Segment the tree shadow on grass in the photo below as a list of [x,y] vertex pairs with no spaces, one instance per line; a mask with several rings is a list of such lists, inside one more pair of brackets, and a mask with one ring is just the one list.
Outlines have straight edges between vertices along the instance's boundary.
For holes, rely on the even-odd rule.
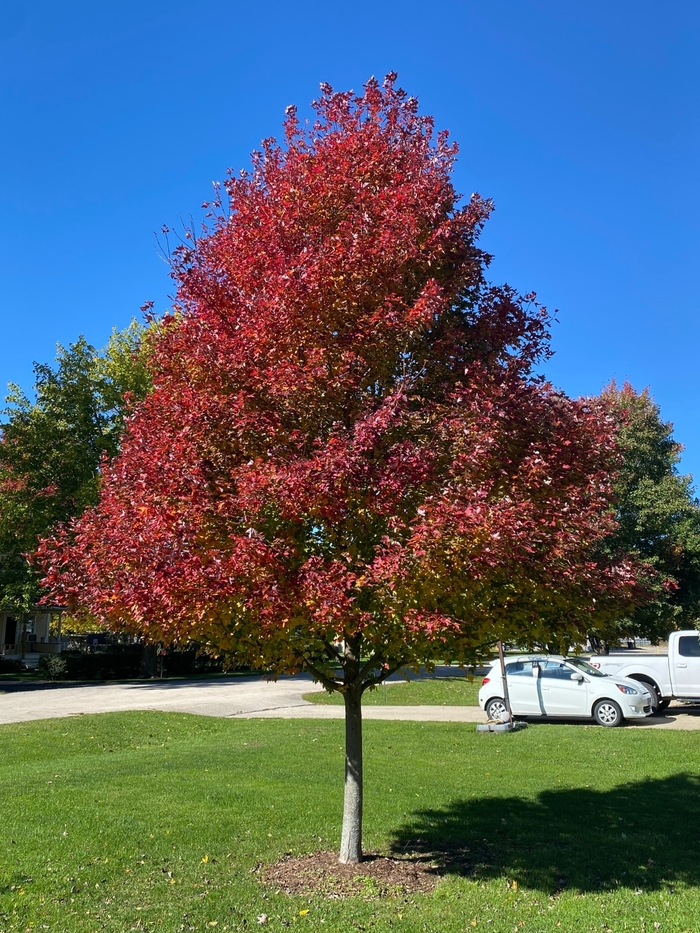
[[626,888],[648,892],[677,884],[700,885],[700,777],[681,773],[668,778],[623,784],[608,791],[581,788],[543,791],[537,798],[495,797],[456,801],[447,808],[420,811],[396,833],[392,846],[394,852],[434,862],[440,874],[454,874],[481,881],[504,876],[522,886],[552,894],[565,890],[585,892]]

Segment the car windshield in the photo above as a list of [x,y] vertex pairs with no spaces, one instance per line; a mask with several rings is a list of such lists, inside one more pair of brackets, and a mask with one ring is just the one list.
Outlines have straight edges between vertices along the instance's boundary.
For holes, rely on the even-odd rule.
[[595,677],[605,677],[609,676],[594,667],[586,661],[580,658],[567,658],[568,663],[587,675]]

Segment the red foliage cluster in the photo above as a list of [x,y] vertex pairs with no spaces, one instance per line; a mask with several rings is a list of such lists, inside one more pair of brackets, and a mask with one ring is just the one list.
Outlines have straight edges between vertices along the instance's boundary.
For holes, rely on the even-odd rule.
[[499,636],[526,642],[576,639],[591,619],[629,598],[634,582],[631,567],[600,565],[591,558],[591,546],[610,530],[609,475],[615,456],[610,425],[602,413],[555,391],[532,374],[533,365],[548,352],[548,314],[532,298],[485,284],[487,257],[475,243],[492,206],[476,194],[461,208],[449,177],[456,149],[389,76],[383,84],[371,80],[360,97],[323,86],[313,126],[301,126],[292,107],[286,116],[284,145],[269,139],[254,157],[252,173],[229,178],[212,206],[210,229],[175,252],[173,269],[179,286],[176,313],[163,323],[155,351],[155,388],[131,418],[119,457],[105,468],[100,504],[41,550],[53,599],[86,608],[112,627],[126,627],[170,640],[197,638],[279,672],[307,666],[331,679],[338,640],[361,637],[373,669],[443,655],[469,659]]

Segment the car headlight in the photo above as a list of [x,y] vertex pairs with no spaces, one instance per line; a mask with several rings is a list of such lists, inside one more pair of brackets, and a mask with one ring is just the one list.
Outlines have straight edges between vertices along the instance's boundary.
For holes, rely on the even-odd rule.
[[620,684],[616,684],[618,690],[625,694],[630,695],[640,695],[641,691],[629,686]]

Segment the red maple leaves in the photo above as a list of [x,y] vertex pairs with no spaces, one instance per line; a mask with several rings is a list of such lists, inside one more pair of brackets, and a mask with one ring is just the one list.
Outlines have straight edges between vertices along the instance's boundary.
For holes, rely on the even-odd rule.
[[254,157],[252,173],[229,178],[213,205],[211,228],[176,251],[172,271],[178,283],[177,313],[163,324],[154,357],[154,389],[132,417],[119,457],[105,468],[100,504],[42,550],[53,597],[87,609],[113,627],[127,627],[171,640],[195,637],[276,672],[311,668],[327,683],[335,683],[339,639],[359,639],[368,662],[352,675],[376,680],[377,672],[437,656],[472,659],[498,636],[525,642],[569,641],[581,636],[591,614],[610,612],[634,590],[634,574],[626,564],[602,565],[591,558],[591,546],[610,530],[609,476],[615,457],[611,426],[601,411],[565,397],[531,374],[533,366],[548,352],[548,315],[532,298],[485,284],[487,257],[475,243],[492,206],[476,194],[461,208],[449,177],[456,149],[389,76],[383,84],[371,80],[360,97],[323,87],[313,126],[301,126],[293,108],[288,111],[283,146],[270,139]]

